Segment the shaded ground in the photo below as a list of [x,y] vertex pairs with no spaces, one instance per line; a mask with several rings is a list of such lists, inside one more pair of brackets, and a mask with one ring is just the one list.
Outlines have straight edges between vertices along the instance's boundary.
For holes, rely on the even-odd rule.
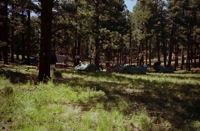
[[[91,109],[97,102],[104,104],[105,110],[109,110],[116,106],[116,108],[120,107],[121,101],[125,101],[127,103],[122,111],[125,116],[129,116],[129,115],[141,110],[145,109],[148,113],[152,119],[152,123],[159,126],[169,126],[162,123],[167,120],[172,126],[171,130],[200,130],[200,126],[196,127],[192,126],[192,123],[200,121],[200,75],[197,73],[196,75],[178,74],[166,74],[152,73],[145,75],[130,75],[113,73],[113,74],[102,72],[88,73],[90,72],[76,72],[72,70],[58,69],[53,74],[53,83],[57,85],[62,84],[66,84],[73,88],[73,90],[77,90],[81,87],[86,89],[87,86],[92,90],[99,90],[105,93],[106,97],[92,99],[88,104],[82,103],[86,110]],[[1,66],[0,71],[0,76],[4,76],[5,78],[10,80],[10,82],[14,84],[19,83],[24,83],[33,82],[37,83],[35,79],[38,73],[34,71],[36,67],[27,67],[20,69],[14,65],[13,67],[7,66]]]
[[[159,124],[163,119],[168,120],[175,128],[180,129],[186,129],[186,128],[190,129],[192,127],[184,127],[188,124],[184,125],[182,123],[190,123],[194,121],[200,121],[200,104],[199,106],[200,100],[200,80],[198,84],[187,84],[168,82],[153,81],[141,79],[142,77],[138,79],[134,79],[114,74],[100,73],[101,74],[95,73],[89,73],[81,72],[79,73],[83,78],[65,78],[61,78],[55,79],[55,84],[57,81],[71,84],[69,85],[74,86],[75,81],[76,85],[89,87],[104,91],[107,96],[108,100],[102,100],[102,102],[106,104],[108,102],[114,103],[117,105],[120,99],[126,100],[129,104],[124,111],[125,114],[130,114],[138,110],[142,108],[140,107],[147,109],[149,114],[153,117],[156,117],[155,123]],[[88,81],[83,85],[82,81],[84,81],[84,78],[89,76],[97,78],[100,76],[104,76],[108,79],[111,77],[117,80],[114,82],[106,82]],[[166,76],[171,77],[175,79],[186,80],[188,79],[188,77],[180,76]],[[198,81],[200,77],[189,77],[190,79],[194,79]],[[148,77],[153,77],[157,74],[148,74]],[[123,83],[123,81],[127,81],[127,83]],[[131,88],[130,84],[133,84]],[[166,77],[165,75],[161,77]]]

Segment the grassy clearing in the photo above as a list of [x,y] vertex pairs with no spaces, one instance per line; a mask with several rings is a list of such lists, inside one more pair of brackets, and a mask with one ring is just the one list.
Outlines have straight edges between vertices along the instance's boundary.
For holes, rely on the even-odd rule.
[[128,75],[115,73],[111,74],[104,72],[91,73],[87,72],[76,72],[69,70],[60,69],[52,73],[53,79],[47,83],[39,83],[35,82],[36,72],[35,67],[21,66],[20,67],[14,66],[0,67],[0,130],[27,131],[34,131],[38,130],[42,131],[53,130],[79,130],[88,131],[92,130],[105,131],[113,131],[142,130],[146,131],[153,130],[200,130],[200,108],[199,104],[200,100],[200,75],[188,73],[180,74],[163,74],[153,73],[145,75]]

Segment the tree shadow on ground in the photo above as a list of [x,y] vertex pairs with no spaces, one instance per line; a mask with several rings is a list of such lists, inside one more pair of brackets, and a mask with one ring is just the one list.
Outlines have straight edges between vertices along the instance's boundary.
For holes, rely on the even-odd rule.
[[[119,108],[121,100],[125,100],[128,104],[123,110],[123,114],[129,115],[141,110],[146,109],[151,117],[155,117],[156,119],[153,123],[159,124],[163,122],[163,120],[171,122],[173,128],[180,130],[186,130],[184,129],[195,130],[191,127],[188,127],[190,123],[196,121],[200,121],[200,84],[181,84],[169,82],[161,82],[154,80],[143,79],[139,78],[135,79],[130,78],[123,75],[113,74],[108,73],[104,72],[76,72],[68,70],[55,71],[53,81],[56,84],[66,84],[73,88],[72,89],[76,90],[76,87],[90,88],[96,91],[101,91],[105,93],[106,98],[99,98],[92,102],[94,103],[88,103],[92,106],[95,102],[101,103],[105,105],[105,109],[109,110],[109,109],[114,107]],[[19,82],[24,83],[28,82],[30,75],[12,71],[8,70],[4,70],[0,69],[0,76],[4,76],[8,79],[14,84]],[[101,81],[88,79],[85,78],[89,76],[93,77],[95,78],[102,77],[106,80]],[[69,76],[63,76],[62,73],[69,74],[76,74],[73,77]],[[173,78],[181,79],[181,76],[175,77]],[[111,79],[113,81],[105,81]],[[111,108],[109,104],[113,104]]]
[[[191,78],[189,79],[199,80],[200,78],[200,76],[185,76],[184,74],[176,75],[174,75],[172,74],[164,77],[169,78],[174,78],[182,80],[180,79],[186,79]],[[155,74],[150,74],[150,73],[147,75],[154,77],[155,77]],[[181,75],[183,76],[180,76]],[[159,77],[159,76],[158,75],[158,77]]]
[[[161,82],[154,80],[153,81],[142,79],[132,79],[124,76],[120,76],[115,74],[111,74],[104,72],[97,73],[85,72],[75,72],[83,77],[81,78],[67,78],[68,84],[73,87],[79,86],[80,87],[89,87],[94,90],[99,91],[103,91],[105,94],[107,99],[98,99],[97,101],[102,103],[106,105],[106,104],[111,103],[116,107],[120,106],[120,101],[121,99],[125,100],[129,105],[123,110],[124,114],[133,114],[136,110],[147,109],[150,116],[156,118],[155,123],[159,124],[163,122],[163,120],[168,121],[172,124],[172,127],[181,130],[187,129],[196,130],[191,128],[193,127],[189,127],[189,123],[196,121],[200,121],[200,104],[199,106],[200,100],[200,85],[188,84],[183,84],[168,82]],[[112,78],[116,80],[111,82],[101,81],[93,81],[82,79],[88,76],[97,77],[103,77],[107,79]],[[128,83],[123,83],[118,81],[128,81]],[[131,89],[127,92],[127,87]],[[68,71],[65,73],[73,73]],[[178,79],[182,79],[179,76]],[[132,89],[130,86],[131,83]]]
[[9,78],[10,82],[14,84],[19,83],[27,83],[30,79],[30,75],[22,73],[9,70],[4,71],[6,70],[0,70],[0,76],[5,76],[8,80]]

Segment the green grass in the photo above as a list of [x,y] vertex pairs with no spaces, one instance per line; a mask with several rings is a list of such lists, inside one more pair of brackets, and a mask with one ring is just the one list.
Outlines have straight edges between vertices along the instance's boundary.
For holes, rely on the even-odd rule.
[[36,81],[37,73],[35,67],[27,66],[7,66],[0,67],[0,130],[27,131],[59,131],[74,130],[91,131],[95,130],[100,131],[123,131],[142,130],[146,131],[153,130],[163,131],[174,130],[200,130],[200,96],[200,77],[199,73],[169,74],[150,73],[145,75],[131,75],[114,73],[98,72],[94,73],[84,72],[76,72],[72,70],[57,69],[56,71],[52,72],[52,80],[47,83],[39,83]]

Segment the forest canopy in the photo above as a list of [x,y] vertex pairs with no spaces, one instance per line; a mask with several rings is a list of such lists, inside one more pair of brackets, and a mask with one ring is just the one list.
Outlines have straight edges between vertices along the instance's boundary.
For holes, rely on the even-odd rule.
[[200,0],[138,0],[131,13],[126,6],[124,0],[37,0],[2,0],[0,4],[0,60],[4,60],[5,64],[19,60],[25,61],[29,64],[32,57],[40,57],[41,70],[45,70],[41,74],[49,75],[49,66],[52,53],[68,55],[74,66],[80,61],[89,61],[98,65],[103,62],[108,61],[114,63],[118,63],[135,64],[139,65],[146,64],[152,65],[156,61],[162,61],[164,66],[170,66],[179,67],[182,69],[191,70],[191,67],[199,67],[200,29]]

